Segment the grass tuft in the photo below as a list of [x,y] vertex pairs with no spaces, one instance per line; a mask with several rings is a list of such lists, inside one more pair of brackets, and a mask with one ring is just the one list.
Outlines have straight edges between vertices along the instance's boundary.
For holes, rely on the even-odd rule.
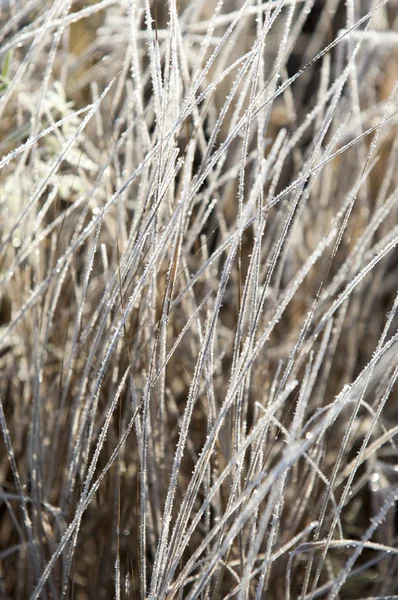
[[0,597],[6,600],[108,600],[253,600],[398,598],[398,424],[397,392],[398,364],[398,10],[395,0],[99,0],[0,0],[0,549]]

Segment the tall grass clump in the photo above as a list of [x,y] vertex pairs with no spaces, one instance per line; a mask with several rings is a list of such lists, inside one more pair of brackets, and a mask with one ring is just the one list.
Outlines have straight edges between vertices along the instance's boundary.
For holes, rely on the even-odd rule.
[[1,0],[0,15],[0,598],[6,600],[123,600],[274,600],[353,599],[398,597],[398,102],[398,3],[394,0]]

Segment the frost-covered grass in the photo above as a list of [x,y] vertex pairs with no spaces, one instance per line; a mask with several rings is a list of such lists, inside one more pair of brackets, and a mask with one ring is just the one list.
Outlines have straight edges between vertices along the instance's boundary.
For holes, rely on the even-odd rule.
[[9,599],[261,600],[385,598],[398,593],[398,403],[396,380],[398,376],[398,6],[396,0],[3,0],[0,4],[0,445],[0,598]]

